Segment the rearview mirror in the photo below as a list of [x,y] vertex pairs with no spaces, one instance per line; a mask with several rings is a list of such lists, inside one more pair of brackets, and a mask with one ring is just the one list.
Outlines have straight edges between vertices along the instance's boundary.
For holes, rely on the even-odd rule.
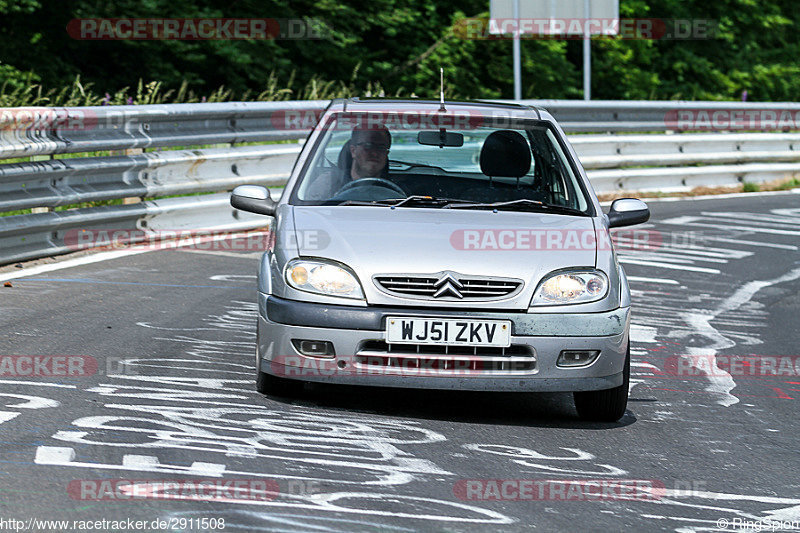
[[649,209],[646,203],[638,199],[630,198],[621,198],[613,201],[608,214],[609,224],[609,228],[628,226],[648,222],[650,215]]
[[443,129],[438,131],[420,131],[418,134],[418,143],[424,145],[438,146],[441,148],[445,146],[450,147],[459,147],[463,146],[464,140],[463,134],[459,133],[448,132]]
[[272,200],[268,189],[264,187],[252,185],[242,185],[237,187],[232,191],[230,202],[232,207],[245,211],[263,215],[274,216],[276,203]]

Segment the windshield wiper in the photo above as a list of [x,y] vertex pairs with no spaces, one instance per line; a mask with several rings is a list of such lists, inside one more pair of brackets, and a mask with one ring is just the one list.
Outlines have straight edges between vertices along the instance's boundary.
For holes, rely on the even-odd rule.
[[443,207],[454,202],[469,202],[450,198],[443,198],[421,195],[413,195],[392,204],[394,207],[398,207],[406,205],[428,205],[440,207]]
[[442,207],[457,202],[470,202],[451,198],[441,198],[424,195],[413,195],[406,198],[399,198],[370,201],[348,200],[336,205],[381,206],[387,206],[396,207],[418,205],[437,207]]
[[385,202],[381,200],[379,201],[367,201],[351,200],[347,200],[340,203],[332,204],[328,205],[343,206],[347,206],[351,205],[360,206],[384,206],[389,205],[382,202]]
[[442,167],[440,167],[428,164],[407,162],[389,159],[388,162],[391,166],[392,164],[399,165],[407,165],[408,169],[417,167],[424,168],[431,168],[440,170],[446,172]]
[[537,211],[535,210],[548,211],[555,213],[579,216],[588,216],[587,214],[577,209],[553,204],[546,204],[540,201],[525,199],[519,199],[505,202],[485,203],[457,203],[446,205],[442,208],[449,209],[496,209],[500,210],[507,208]]

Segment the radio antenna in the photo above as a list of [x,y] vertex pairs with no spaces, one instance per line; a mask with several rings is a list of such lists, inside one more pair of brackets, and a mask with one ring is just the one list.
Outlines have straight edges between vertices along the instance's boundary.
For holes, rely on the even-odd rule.
[[446,111],[445,105],[444,102],[444,90],[443,73],[443,69],[444,68],[440,67],[440,106],[439,111],[443,112]]

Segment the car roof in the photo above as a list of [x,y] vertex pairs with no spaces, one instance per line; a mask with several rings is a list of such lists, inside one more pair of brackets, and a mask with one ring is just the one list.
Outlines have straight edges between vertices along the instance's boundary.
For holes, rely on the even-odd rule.
[[[440,100],[412,98],[403,99],[395,98],[354,98],[332,100],[329,110],[351,111],[394,110],[401,111],[413,109],[428,112],[439,110],[441,104]],[[493,112],[500,110],[506,110],[511,115],[517,118],[523,118],[543,120],[550,120],[550,115],[543,109],[536,107],[509,102],[475,101],[465,101],[445,100],[444,104],[447,112],[452,113],[460,112],[469,114],[482,111]]]

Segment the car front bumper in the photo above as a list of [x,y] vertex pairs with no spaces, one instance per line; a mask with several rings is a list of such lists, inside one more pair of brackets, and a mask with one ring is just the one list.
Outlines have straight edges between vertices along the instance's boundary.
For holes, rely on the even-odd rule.
[[[495,391],[580,391],[608,389],[622,384],[630,324],[630,307],[600,313],[537,313],[485,312],[407,308],[336,306],[287,300],[259,293],[259,309],[256,364],[262,372],[282,377],[307,381],[374,386]],[[386,352],[375,352],[375,346],[385,345],[385,319],[389,316],[512,320],[511,345],[529,350],[524,370],[503,368],[503,362],[515,356],[453,355],[427,352],[424,346],[418,354],[403,354],[401,359],[393,357],[396,344]],[[558,367],[556,362],[562,350],[595,350],[601,352],[590,365],[578,367]],[[295,347],[291,340],[327,341],[333,344],[336,356],[324,358],[302,355]],[[365,361],[395,361],[395,365],[365,364]],[[483,364],[488,359],[501,360],[499,367]]]

